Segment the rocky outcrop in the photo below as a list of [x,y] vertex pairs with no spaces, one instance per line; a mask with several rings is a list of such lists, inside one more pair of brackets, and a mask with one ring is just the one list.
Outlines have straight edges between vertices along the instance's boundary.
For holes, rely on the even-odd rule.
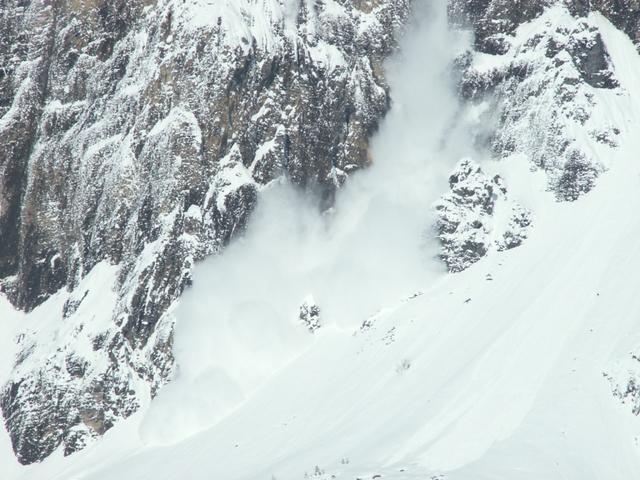
[[[146,387],[152,394],[172,376],[172,317],[166,313],[190,281],[190,270],[197,260],[218,252],[242,231],[258,199],[260,187],[281,176],[302,188],[317,191],[327,204],[349,173],[368,164],[368,139],[390,104],[381,64],[394,48],[396,31],[406,21],[409,1],[354,0],[217,2],[214,6],[202,0],[51,2],[12,0],[0,4],[0,287],[17,307],[30,311],[41,305],[68,335],[56,335],[56,348],[46,352],[37,346],[45,340],[41,331],[33,330],[21,340],[22,352],[11,380],[2,390],[1,407],[20,462],[37,462],[62,445],[66,453],[73,452],[135,410]],[[89,325],[92,317],[78,313],[99,287],[116,293],[107,305],[108,321],[100,332]],[[113,281],[97,287],[85,279],[114,265]]]
[[[474,35],[473,48],[457,59],[457,67],[460,72],[459,90],[477,124],[477,148],[503,163],[527,161],[533,170],[541,170],[546,174],[548,189],[559,201],[574,201],[590,191],[606,168],[611,149],[617,147],[620,129],[607,110],[608,98],[621,92],[614,65],[603,36],[601,19],[591,13],[600,12],[635,39],[632,24],[639,6],[628,3],[628,16],[622,20],[620,2],[557,1],[453,0],[449,3],[449,20],[456,28],[471,29]],[[452,272],[463,270],[487,254],[494,245],[491,228],[494,192],[502,192],[502,181],[486,179],[477,165],[464,160],[451,178],[451,190],[437,205],[439,218],[436,227],[442,246],[442,258]],[[514,223],[508,229],[504,247],[517,246],[524,240],[530,219],[529,212],[514,206]]]
[[321,310],[311,295],[310,295],[305,298],[299,310],[299,320],[309,332],[313,333],[322,326],[321,319]]
[[488,177],[478,165],[470,159],[464,159],[457,166],[449,181],[451,190],[435,206],[438,216],[436,228],[442,247],[441,257],[451,272],[459,272],[469,267],[488,254],[491,250],[502,251],[520,246],[526,238],[532,222],[532,215],[530,211],[508,197],[506,185],[500,176]]
[[513,35],[517,27],[541,15],[547,6],[553,4],[554,0],[451,0],[449,4],[449,14],[452,24],[459,27],[473,29],[474,35],[474,46],[477,51],[490,54],[504,54],[508,49],[508,37]]
[[[487,3],[481,10],[469,7],[474,2],[454,2],[453,13],[460,19],[461,13],[476,25],[478,51],[470,53],[459,61],[464,74],[460,86],[461,95],[485,112],[484,124],[490,125],[484,135],[485,146],[494,158],[507,159],[518,155],[526,157],[535,167],[547,173],[550,189],[561,202],[575,200],[592,189],[598,176],[608,167],[601,159],[608,156],[601,146],[616,147],[619,131],[613,123],[607,123],[606,95],[618,88],[615,71],[595,18],[572,15],[568,8],[557,2],[551,7],[543,9],[547,2],[531,3],[533,10],[522,9],[511,15],[511,9],[496,1]],[[493,8],[506,15],[505,23],[488,21]],[[518,22],[531,20],[527,28],[517,28]]]
[[604,15],[618,28],[627,34],[633,40],[634,44],[640,48],[640,1],[636,0],[567,0],[567,4],[574,15],[581,16],[586,16],[593,11],[598,11]]
[[[460,94],[480,111],[483,123],[487,125],[483,144],[494,158],[505,162],[526,159],[533,167],[546,172],[549,190],[561,201],[573,201],[587,193],[596,185],[599,175],[606,170],[609,150],[617,147],[621,120],[609,117],[607,100],[621,93],[614,63],[608,50],[602,21],[595,13],[602,15],[617,28],[626,33],[640,51],[640,2],[636,0],[452,0],[449,4],[449,14],[453,25],[474,30],[474,50],[458,59],[462,78]],[[475,194],[456,195],[453,190],[439,207],[441,216],[439,227],[444,259],[453,271],[467,267],[487,252],[486,232],[478,221],[476,230],[468,223],[481,213],[490,188],[477,181]],[[614,396],[636,415],[640,415],[640,355],[635,350],[608,366],[603,376],[609,383]],[[469,203],[473,208],[462,208]]]

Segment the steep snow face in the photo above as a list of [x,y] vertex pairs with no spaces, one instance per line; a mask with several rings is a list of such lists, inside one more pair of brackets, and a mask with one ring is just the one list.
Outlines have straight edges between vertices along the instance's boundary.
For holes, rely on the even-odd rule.
[[[46,308],[57,336],[30,329],[20,357],[28,358],[2,389],[2,411],[21,462],[41,460],[61,444],[70,453],[111,427],[116,418],[126,417],[141,403],[139,381],[154,394],[173,374],[171,308],[189,281],[194,262],[219,252],[245,228],[262,186],[283,177],[298,187],[317,190],[327,207],[347,175],[369,163],[368,139],[389,106],[389,96],[381,62],[394,50],[396,34],[408,15],[409,2],[328,0],[322,2],[238,1],[100,1],[92,2],[3,2],[0,14],[0,286],[12,303],[22,309]],[[94,295],[103,295],[100,332],[91,327],[84,305]],[[113,265],[113,284],[84,284],[86,278],[101,277],[102,265]]]
[[[640,476],[639,421],[612,395],[611,386],[629,402],[636,402],[636,390],[626,388],[630,367],[638,362],[627,354],[638,347],[640,304],[633,279],[640,266],[637,213],[640,204],[640,165],[635,161],[640,142],[635,134],[640,126],[640,102],[634,92],[640,78],[640,59],[631,40],[597,13],[587,20],[598,29],[613,66],[617,87],[598,98],[606,115],[601,118],[619,128],[617,147],[593,150],[594,159],[608,164],[592,191],[573,202],[558,202],[556,191],[549,191],[549,174],[542,169],[531,171],[532,160],[523,152],[505,157],[448,164],[458,150],[438,149],[433,157],[446,163],[428,172],[439,172],[443,192],[450,169],[456,172],[451,191],[438,203],[458,201],[462,219],[480,217],[499,226],[508,215],[489,218],[481,207],[491,202],[521,205],[532,212],[534,223],[521,247],[488,255],[454,276],[437,270],[407,286],[420,286],[408,296],[393,290],[380,311],[344,319],[334,315],[330,298],[308,291],[305,284],[292,297],[289,314],[282,307],[283,292],[297,288],[296,268],[308,274],[308,265],[291,262],[301,258],[297,250],[289,250],[289,270],[276,278],[261,262],[250,275],[238,261],[238,277],[246,282],[240,296],[250,303],[235,311],[239,324],[216,317],[210,307],[224,299],[195,294],[229,292],[206,264],[196,272],[192,298],[185,298],[181,312],[194,314],[190,322],[177,324],[176,355],[182,369],[173,385],[198,387],[161,395],[134,417],[109,431],[101,442],[72,457],[53,456],[37,466],[6,468],[8,479],[171,479],[185,476],[194,479],[368,479],[495,479],[536,480],[543,478],[628,480]],[[255,241],[251,228],[281,235],[267,238],[284,242],[298,235],[286,248],[307,237],[298,228],[268,231],[270,217],[258,215],[250,225],[245,242]],[[321,325],[312,335],[300,321],[300,304],[321,306]],[[359,198],[359,188],[349,186],[380,171],[389,176],[395,163],[381,160],[367,174],[351,179],[343,194]],[[224,257],[236,260],[252,250],[237,243],[209,266],[224,268]],[[209,348],[209,356],[199,355],[220,335],[235,342],[229,351]],[[403,124],[404,115],[391,113],[379,137]],[[210,425],[196,435],[186,413]],[[442,109],[431,109],[425,118],[441,117],[447,130],[450,119]],[[381,251],[374,239],[360,244],[360,251]],[[192,344],[202,362],[188,361],[188,345]],[[409,182],[396,198],[415,198]],[[394,198],[373,189],[383,206]],[[213,404],[224,414],[212,419],[207,411]],[[279,252],[266,246],[253,259]],[[359,296],[347,291],[341,298],[345,304]],[[390,289],[396,279],[375,278]],[[474,119],[474,107],[458,116]],[[587,149],[588,136],[581,136],[579,147]],[[342,205],[340,193],[334,215],[339,217]],[[317,261],[335,257],[309,256],[307,260]],[[489,187],[499,190],[495,198],[487,193]],[[348,225],[358,231],[361,221]],[[191,392],[203,403],[194,404]],[[236,355],[249,349],[253,355]],[[439,192],[436,186],[424,195]]]

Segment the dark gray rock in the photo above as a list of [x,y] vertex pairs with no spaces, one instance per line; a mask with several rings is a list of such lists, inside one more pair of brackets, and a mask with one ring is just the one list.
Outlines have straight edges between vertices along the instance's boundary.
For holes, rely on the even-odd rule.
[[[487,255],[491,250],[502,251],[520,246],[526,238],[528,230],[532,223],[530,211],[508,198],[506,187],[501,177],[497,176],[491,178],[485,175],[481,167],[470,159],[462,159],[449,179],[450,189],[435,206],[438,216],[436,228],[442,247],[441,257],[451,272],[459,272],[466,269]],[[495,215],[497,209],[501,210],[498,220]]]

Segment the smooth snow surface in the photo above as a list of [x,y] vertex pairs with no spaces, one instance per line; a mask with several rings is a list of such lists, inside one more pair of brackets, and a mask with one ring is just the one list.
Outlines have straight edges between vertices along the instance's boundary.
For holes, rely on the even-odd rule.
[[[600,97],[610,117],[602,120],[620,125],[622,142],[606,161],[610,168],[593,192],[574,203],[555,203],[542,176],[531,172],[526,158],[517,157],[483,165],[502,174],[513,192],[535,211],[535,226],[525,246],[486,258],[462,274],[448,275],[420,260],[418,237],[428,219],[428,205],[433,202],[455,155],[468,153],[456,136],[456,149],[435,147],[456,108],[443,89],[411,101],[421,83],[415,77],[404,82],[402,73],[421,74],[417,45],[430,37],[422,28],[405,49],[405,65],[392,80],[400,99],[374,145],[379,164],[355,179],[338,200],[333,220],[307,214],[306,200],[275,185],[268,192],[246,239],[198,270],[194,288],[177,308],[176,355],[180,369],[176,380],[147,409],[108,432],[103,441],[65,460],[59,455],[27,468],[2,468],[2,479],[118,480],[209,479],[233,480],[364,479],[394,479],[625,480],[640,478],[640,421],[615,399],[603,374],[609,364],[640,344],[640,298],[635,280],[640,269],[640,164],[636,155],[640,148],[640,100],[631,93],[640,85],[640,60],[630,40],[597,15],[622,89]],[[321,308],[321,328],[312,335],[296,322],[296,309],[310,294]],[[270,222],[270,208],[282,209],[291,221],[284,230]],[[406,237],[398,238],[396,228],[405,228]],[[427,272],[423,277],[411,260]],[[8,452],[0,460],[12,463]],[[318,243],[299,243],[315,237]],[[413,173],[420,181],[407,181]]]

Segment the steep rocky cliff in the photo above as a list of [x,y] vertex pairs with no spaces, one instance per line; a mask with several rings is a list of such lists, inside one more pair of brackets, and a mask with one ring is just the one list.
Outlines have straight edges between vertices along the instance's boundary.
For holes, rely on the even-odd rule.
[[[139,384],[151,386],[151,394],[172,375],[171,316],[165,314],[189,282],[190,270],[197,260],[220,251],[243,228],[257,200],[260,187],[283,175],[302,188],[317,190],[327,204],[348,173],[369,164],[367,140],[390,105],[381,63],[394,49],[396,35],[408,15],[409,2],[376,0],[223,1],[212,4],[199,0],[110,2],[100,1],[15,1],[0,3],[0,287],[17,307],[29,311],[38,307],[61,326],[48,339],[39,327],[20,340],[22,351],[11,382],[2,391],[2,409],[20,462],[28,463],[44,458],[62,443],[69,454],[134,411],[141,401]],[[117,292],[98,314],[109,319],[98,332],[82,306],[98,293],[86,277],[109,271],[103,287]],[[56,343],[49,351],[42,344]]]
[[462,271],[478,261],[492,250],[502,251],[518,247],[524,242],[532,222],[532,215],[530,211],[508,197],[507,189],[502,178],[498,175],[491,178],[484,173],[481,167],[469,159],[464,159],[457,166],[449,181],[451,191],[442,197],[436,206],[438,213],[437,229],[442,246],[441,257],[451,272]]

